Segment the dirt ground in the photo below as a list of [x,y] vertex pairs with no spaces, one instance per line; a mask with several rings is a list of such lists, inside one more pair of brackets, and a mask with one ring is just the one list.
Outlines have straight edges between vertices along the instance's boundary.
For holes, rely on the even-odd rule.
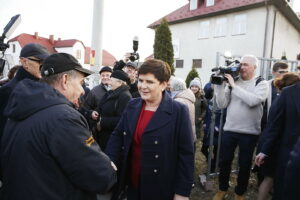
[[[197,143],[197,148],[195,164],[195,186],[192,191],[190,200],[211,200],[218,189],[218,182],[217,177],[213,177],[210,181],[212,182],[213,186],[213,190],[208,192],[204,190],[200,183],[199,175],[202,174],[206,173],[207,166],[205,156],[200,152],[201,146],[201,144],[200,139]],[[251,176],[249,182],[247,193],[245,194],[246,200],[255,200],[257,197],[257,182],[255,174],[251,174]],[[236,179],[237,175],[235,174],[231,174],[229,194],[226,200],[233,200],[234,198],[234,188],[236,184]],[[233,164],[234,169],[236,164]]]

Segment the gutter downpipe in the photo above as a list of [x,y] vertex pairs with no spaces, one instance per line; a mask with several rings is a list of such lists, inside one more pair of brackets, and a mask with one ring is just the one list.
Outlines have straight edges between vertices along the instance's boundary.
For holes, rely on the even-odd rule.
[[276,20],[277,12],[275,9],[274,14],[273,25],[272,36],[271,47],[271,51],[270,58],[274,57],[273,56],[273,50],[274,40],[275,32]]
[[[265,0],[265,5],[267,13],[266,12],[265,27],[264,41],[263,48],[263,57],[264,59],[267,55],[267,40],[269,19],[269,9],[268,0]],[[266,64],[263,60],[263,58],[260,63],[260,76],[261,76],[266,79],[267,77],[266,73],[268,66],[266,66]]]
[[267,45],[266,39],[267,41],[268,26],[269,10],[268,2],[267,1],[269,0],[265,0],[265,4],[267,13],[266,14],[265,29],[264,39],[263,52],[263,57],[266,57],[266,43]]

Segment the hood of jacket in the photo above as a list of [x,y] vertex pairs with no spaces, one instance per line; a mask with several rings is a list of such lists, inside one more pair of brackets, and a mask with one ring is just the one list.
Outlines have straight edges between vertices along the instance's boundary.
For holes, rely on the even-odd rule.
[[196,99],[194,93],[189,89],[185,89],[187,90],[184,90],[176,94],[176,97],[175,95],[174,99],[181,98],[186,99],[190,101],[192,102],[190,103],[195,103]]
[[25,119],[37,112],[46,108],[49,107],[60,104],[67,104],[73,107],[75,106],[69,101],[58,91],[49,85],[45,83],[38,82],[27,79],[20,81],[10,96],[9,100],[4,112],[6,116],[15,120],[20,121]]

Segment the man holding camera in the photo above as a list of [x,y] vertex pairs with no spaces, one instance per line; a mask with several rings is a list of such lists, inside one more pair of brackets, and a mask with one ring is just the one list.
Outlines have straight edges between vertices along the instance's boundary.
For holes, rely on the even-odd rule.
[[125,71],[130,79],[130,90],[129,90],[133,98],[139,97],[140,96],[138,91],[137,82],[138,84],[137,77],[137,63],[133,62],[127,62],[124,68],[123,67],[123,71]]
[[246,55],[241,58],[240,78],[235,82],[230,74],[223,75],[227,78],[228,82],[221,85],[216,85],[215,87],[216,101],[219,108],[227,108],[227,112],[226,121],[224,127],[224,133],[222,136],[219,167],[220,167],[219,184],[219,192],[214,196],[213,200],[220,200],[224,198],[229,187],[229,179],[231,170],[231,166],[235,150],[238,145],[239,149],[239,171],[237,181],[237,185],[235,188],[235,200],[243,200],[244,198],[243,194],[246,192],[250,173],[254,149],[259,135],[261,131],[261,120],[263,113],[263,103],[266,99],[268,94],[268,83],[260,78],[255,78],[255,71],[259,62],[256,57],[252,55]]

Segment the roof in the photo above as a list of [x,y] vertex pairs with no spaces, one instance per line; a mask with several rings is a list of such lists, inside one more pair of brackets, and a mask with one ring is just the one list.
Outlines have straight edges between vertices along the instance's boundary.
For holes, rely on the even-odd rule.
[[[86,64],[90,63],[91,48],[89,47],[85,47],[85,46],[82,41],[76,39],[60,40],[53,40],[53,44],[49,38],[45,38],[40,36],[36,37],[35,35],[25,34],[27,33],[23,33],[9,40],[9,42],[11,42],[18,41],[22,49],[26,44],[31,43],[37,43],[47,48],[47,50],[52,54],[58,52],[54,49],[57,48],[68,47],[72,47],[74,46],[76,42],[80,42],[83,46],[85,49],[85,54],[84,63]],[[115,57],[107,51],[106,50],[102,50],[102,57],[103,57],[102,61],[102,65],[106,65],[113,66],[113,64],[117,61]]]
[[9,42],[18,41],[22,49],[26,44],[31,43],[36,43],[40,44],[46,48],[50,53],[54,53],[57,51],[54,48],[53,44],[51,44],[50,40],[48,38],[40,37],[36,38],[35,35],[25,34],[27,33],[23,33],[9,40]]
[[102,65],[105,66],[113,66],[116,61],[117,61],[115,57],[107,51],[106,50],[102,50]]
[[72,47],[74,46],[76,42],[78,42],[82,43],[83,47],[84,45],[82,42],[82,41],[74,39],[70,39],[68,40],[56,40],[54,46],[56,48],[68,47]]
[[[198,8],[194,10],[190,10],[189,3],[182,7],[163,17],[167,20],[169,24],[174,24],[183,22],[190,21],[202,18],[215,16],[223,14],[226,14],[238,11],[241,11],[253,8],[261,7],[266,5],[266,3],[269,5],[274,4],[290,22],[300,33],[300,18],[298,14],[294,12],[286,0],[215,0],[215,5],[213,6],[206,7],[204,1],[198,1]],[[154,28],[160,24],[161,18],[148,26],[148,28]]]
[[[165,16],[165,17],[169,24],[173,24],[182,22],[187,21],[195,20],[195,19],[207,17],[211,16],[215,16],[219,14],[224,14],[233,12],[239,10],[243,10],[251,8],[253,8],[265,5],[265,0],[215,0],[215,5],[213,6],[206,7],[205,3],[204,2],[206,1],[198,1],[198,8],[194,10],[190,10],[190,6],[189,3],[186,5],[180,8]],[[162,18],[161,18],[148,26],[148,28],[154,28],[158,25],[159,25]],[[267,2],[271,2],[273,0],[267,0]]]

